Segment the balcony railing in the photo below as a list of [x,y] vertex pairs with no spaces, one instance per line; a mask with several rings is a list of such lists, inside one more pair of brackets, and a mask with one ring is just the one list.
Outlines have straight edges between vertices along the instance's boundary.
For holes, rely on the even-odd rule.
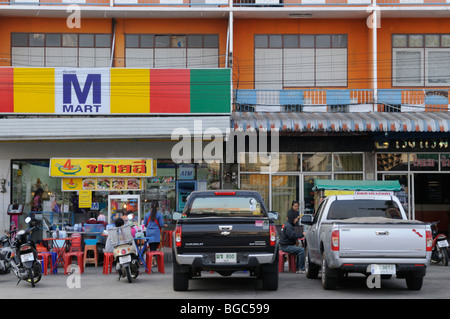
[[[3,5],[38,5],[42,6],[53,5],[66,5],[73,4],[91,6],[109,6],[113,7],[118,6],[150,6],[185,7],[198,8],[203,6],[210,7],[212,6],[217,7],[284,7],[309,6],[366,6],[371,4],[373,0],[233,0],[233,4],[228,0],[0,0],[0,7]],[[376,0],[376,4],[384,6],[387,5],[450,5],[446,0]]]
[[436,112],[449,111],[449,89],[380,89],[375,100],[374,91],[370,89],[350,89],[346,90],[338,89],[317,89],[283,90],[243,90],[234,90],[234,111],[255,112],[416,112],[429,111]]

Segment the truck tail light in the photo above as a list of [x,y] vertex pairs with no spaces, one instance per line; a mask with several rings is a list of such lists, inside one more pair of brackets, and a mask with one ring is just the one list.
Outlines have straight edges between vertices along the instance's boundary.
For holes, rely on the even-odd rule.
[[275,246],[276,242],[276,227],[275,225],[271,225],[269,230],[270,234],[270,246]]
[[339,230],[335,230],[332,232],[331,239],[331,250],[334,251],[339,251]]
[[433,240],[431,231],[426,231],[426,251],[432,251]]
[[181,237],[182,231],[182,226],[176,226],[175,233],[175,239],[176,247],[181,247],[182,241],[182,235]]
[[219,192],[214,192],[214,193],[216,196],[218,195],[229,196],[233,196],[237,193],[236,192],[230,191],[226,192],[228,191],[217,191]]

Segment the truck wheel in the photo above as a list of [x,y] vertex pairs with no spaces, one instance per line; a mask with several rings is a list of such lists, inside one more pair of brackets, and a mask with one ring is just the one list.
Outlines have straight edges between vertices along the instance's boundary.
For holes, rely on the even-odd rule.
[[279,276],[278,266],[279,256],[278,251],[276,251],[276,257],[273,263],[265,267],[263,267],[262,272],[262,288],[265,290],[277,290],[278,288]]
[[413,274],[414,273],[410,273],[406,275],[406,283],[409,290],[420,290],[422,286],[423,282],[423,277],[418,277]]
[[173,290],[176,291],[184,291],[188,290],[189,284],[189,277],[187,273],[179,273],[173,272]]
[[312,263],[311,262],[307,248],[305,248],[305,274],[308,279],[316,279],[318,276],[318,272],[319,274],[320,267]]
[[189,284],[189,273],[184,270],[182,266],[177,263],[174,252],[172,252],[172,256],[173,274],[172,273],[173,279],[173,290],[176,291],[184,291],[188,290]]
[[338,277],[331,277],[330,274],[331,270],[332,269],[328,268],[325,256],[325,252],[322,255],[322,285],[325,290],[332,290],[336,289],[338,280]]

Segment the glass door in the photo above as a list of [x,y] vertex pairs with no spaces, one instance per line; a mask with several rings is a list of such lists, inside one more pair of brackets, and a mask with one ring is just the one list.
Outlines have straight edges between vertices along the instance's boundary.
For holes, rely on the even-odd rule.
[[301,193],[300,198],[302,199],[300,202],[300,215],[307,214],[314,214],[315,208],[315,195],[313,189],[316,179],[326,179],[328,180],[332,178],[331,174],[319,174],[309,175],[305,174],[302,176]]
[[271,190],[272,198],[272,211],[278,211],[279,215],[278,223],[283,224],[286,220],[288,211],[291,207],[293,200],[298,200],[299,192],[299,175],[272,175],[272,192]]
[[383,180],[389,181],[393,181],[397,180],[400,184],[402,189],[400,192],[396,192],[395,194],[399,199],[402,204],[405,211],[407,215],[408,219],[413,219],[413,207],[414,203],[413,200],[413,196],[414,192],[409,185],[414,185],[413,181],[414,177],[413,174],[409,174],[405,173],[406,174],[383,174]]

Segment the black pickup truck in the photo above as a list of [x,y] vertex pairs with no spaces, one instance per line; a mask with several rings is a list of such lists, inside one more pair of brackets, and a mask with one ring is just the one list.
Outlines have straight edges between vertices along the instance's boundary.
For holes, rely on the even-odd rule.
[[189,284],[189,279],[200,276],[202,271],[214,271],[223,276],[229,276],[236,271],[248,271],[250,275],[262,280],[262,288],[268,290],[276,290],[278,286],[278,241],[274,220],[278,219],[278,213],[267,211],[262,198],[258,192],[234,190],[222,190],[218,191],[194,191],[188,198],[183,213],[174,213],[174,217],[177,221],[173,239],[173,290],[178,291],[188,290]]

